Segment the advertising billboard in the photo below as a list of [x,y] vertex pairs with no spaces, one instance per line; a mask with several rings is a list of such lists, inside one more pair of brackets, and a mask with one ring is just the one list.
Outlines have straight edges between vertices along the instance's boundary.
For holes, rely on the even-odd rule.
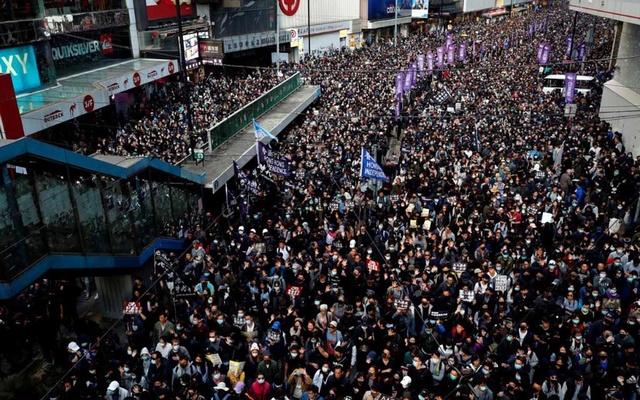
[[183,35],[184,53],[185,61],[188,62],[194,60],[196,60],[199,56],[198,36],[195,32],[194,34]]
[[[370,21],[374,20],[395,18],[395,8],[396,0],[369,0],[368,5],[368,20]],[[412,2],[414,0],[398,0],[398,18],[411,16]]]
[[146,12],[148,21],[153,21],[171,19],[177,17],[176,1],[180,1],[180,11],[182,17],[190,16],[194,12],[195,6],[191,4],[191,0],[146,0]]
[[222,41],[208,39],[204,39],[200,38],[199,41],[199,49],[200,55],[204,64],[217,65],[222,65],[222,61],[224,56],[224,45]]
[[149,0],[141,1],[134,1],[136,21],[139,29],[144,30],[148,28],[169,23],[175,23],[177,19],[177,12],[176,1],[180,6],[180,13],[183,20],[197,18],[196,6],[192,0]]
[[15,92],[18,93],[39,87],[41,84],[37,63],[33,46],[20,46],[18,47],[0,49],[0,73],[9,74],[11,78]]
[[105,59],[118,59],[131,57],[130,42],[128,28],[120,28],[112,30],[82,32],[72,35],[54,35],[50,41],[51,49],[51,57],[56,69],[57,76],[61,77],[85,71],[93,65],[98,66],[102,66],[101,61]]
[[411,14],[412,18],[421,18],[428,19],[429,0],[412,0],[411,9]]

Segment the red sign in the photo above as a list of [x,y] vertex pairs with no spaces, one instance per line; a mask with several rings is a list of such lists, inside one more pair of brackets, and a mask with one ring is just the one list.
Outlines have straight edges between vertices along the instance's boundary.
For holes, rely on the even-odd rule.
[[140,85],[141,83],[141,78],[139,73],[137,72],[136,71],[133,75],[133,82],[136,87]]
[[0,138],[13,139],[17,139],[24,136],[24,131],[21,118],[20,113],[16,99],[11,74],[0,74]]
[[300,294],[300,287],[296,286],[289,286],[287,290],[287,294],[292,297],[298,297]]
[[84,97],[83,104],[84,108],[87,113],[88,113],[94,110],[95,103],[93,98],[91,95],[87,95]]
[[296,14],[300,5],[300,0],[278,0],[279,6],[284,15],[291,16],[292,16]]
[[367,264],[367,267],[370,273],[379,272],[380,270],[379,264],[377,261],[373,260],[369,260]]
[[195,10],[191,0],[147,0],[146,3],[147,19],[150,21],[177,18],[176,6],[176,2],[180,1],[180,12],[182,17],[192,16]]
[[103,55],[108,55],[113,53],[114,51],[112,43],[113,42],[111,34],[101,34],[100,39],[102,50]]
[[124,302],[124,305],[123,314],[131,315],[140,313],[141,311],[141,307],[139,302]]
[[168,71],[171,76],[172,73],[173,75],[175,71],[175,67],[172,61],[170,61],[168,65]]

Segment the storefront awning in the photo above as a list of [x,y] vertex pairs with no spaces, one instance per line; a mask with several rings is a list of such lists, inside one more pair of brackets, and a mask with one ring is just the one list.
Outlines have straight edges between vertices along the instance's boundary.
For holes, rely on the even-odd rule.
[[487,18],[491,18],[504,15],[508,13],[506,9],[503,8],[503,9],[492,10],[486,13],[482,14],[482,16]]
[[137,59],[119,63],[80,74],[64,78],[58,80],[57,86],[33,93],[18,96],[17,101],[20,112],[25,135],[30,135],[101,108],[105,107],[110,104],[109,96],[167,77],[179,71],[179,64],[177,60]]

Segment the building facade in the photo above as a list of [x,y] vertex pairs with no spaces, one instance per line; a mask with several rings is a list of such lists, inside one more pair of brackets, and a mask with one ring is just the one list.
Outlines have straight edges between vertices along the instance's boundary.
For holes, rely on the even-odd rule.
[[622,133],[626,150],[632,152],[636,155],[640,154],[640,80],[640,62],[637,57],[640,52],[640,2],[633,0],[604,0],[600,1],[584,0],[571,0],[570,9],[579,13],[585,13],[618,21],[615,27],[615,38],[611,56],[610,66],[615,68],[614,78],[604,85],[600,112],[601,118],[609,122],[614,130]]

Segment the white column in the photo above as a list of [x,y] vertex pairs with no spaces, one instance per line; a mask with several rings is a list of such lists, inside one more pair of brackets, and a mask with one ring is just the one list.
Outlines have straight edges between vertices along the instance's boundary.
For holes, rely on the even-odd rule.
[[131,42],[131,49],[133,58],[140,58],[140,48],[136,20],[136,16],[134,6],[134,0],[126,0],[126,7],[128,11],[130,23],[129,27]]

